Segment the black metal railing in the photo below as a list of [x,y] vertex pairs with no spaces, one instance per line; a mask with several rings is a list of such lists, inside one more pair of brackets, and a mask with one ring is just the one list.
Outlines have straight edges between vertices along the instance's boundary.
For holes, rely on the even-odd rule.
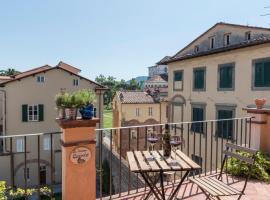
[[[151,125],[135,126],[106,129],[97,129],[97,177],[98,186],[97,198],[108,198],[112,199],[146,190],[146,185],[141,177],[136,174],[130,172],[126,157],[126,152],[134,150],[145,150],[149,148],[147,137],[147,133],[156,132],[161,139],[165,128],[165,124],[153,124]],[[178,148],[182,151],[196,162],[201,165],[202,169],[194,173],[199,174],[216,173],[220,167],[223,157],[223,152],[226,142],[230,142],[248,147],[251,145],[251,117],[245,117],[243,118],[238,118],[215,120],[198,121],[194,122],[168,123],[170,128],[170,134],[179,136],[182,141],[182,145]],[[154,146],[157,149],[162,149],[162,140]],[[181,172],[172,178],[171,182],[175,182],[177,178],[181,176]]]
[[2,150],[0,153],[0,181],[5,181],[10,190],[21,188],[25,190],[25,199],[28,199],[27,190],[31,188],[37,191],[36,195],[38,199],[41,199],[41,194],[40,189],[45,186],[51,189],[50,196],[52,200],[55,193],[61,193],[61,153],[60,138],[61,132],[51,132],[49,133],[41,133],[18,135],[0,136]]

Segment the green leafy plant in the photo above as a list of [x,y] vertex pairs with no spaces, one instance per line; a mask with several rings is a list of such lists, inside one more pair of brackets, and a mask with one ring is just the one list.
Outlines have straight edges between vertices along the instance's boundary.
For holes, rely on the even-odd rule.
[[58,108],[63,107],[64,103],[65,98],[64,100],[64,94],[60,93],[55,96],[55,101],[56,105]]
[[[270,156],[262,152],[258,152],[256,156],[256,160],[251,171],[251,178],[254,178],[262,181],[269,182],[270,182]],[[231,174],[235,176],[237,176],[246,177],[248,174],[248,166],[245,162],[241,161],[238,159],[230,157],[228,160],[227,165],[227,171]],[[237,152],[241,155],[247,157],[251,157],[251,155],[247,153],[243,152]]]
[[96,96],[94,92],[90,90],[84,89],[77,91],[73,93],[74,101],[75,99],[75,104],[77,108],[81,108],[87,105],[95,103],[96,99]]

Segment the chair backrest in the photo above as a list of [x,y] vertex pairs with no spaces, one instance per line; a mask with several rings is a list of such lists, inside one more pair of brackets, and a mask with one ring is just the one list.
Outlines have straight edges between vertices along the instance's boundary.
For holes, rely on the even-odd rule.
[[[248,164],[253,165],[255,161],[257,152],[258,152],[257,150],[245,147],[230,143],[227,143],[226,146],[226,150],[224,152],[225,156],[225,160],[228,157],[233,157],[242,161],[243,161]],[[243,156],[236,152],[239,151],[244,152],[250,154],[250,156],[248,157]]]

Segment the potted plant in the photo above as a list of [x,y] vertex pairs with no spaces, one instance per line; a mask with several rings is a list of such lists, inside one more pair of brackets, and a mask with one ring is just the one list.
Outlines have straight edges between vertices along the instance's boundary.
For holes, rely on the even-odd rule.
[[73,120],[75,120],[77,116],[77,108],[76,99],[74,94],[66,93],[64,93],[63,96],[63,106],[65,111],[65,115],[66,119]]
[[165,132],[163,136],[163,142],[164,140],[163,146],[163,150],[164,148],[163,153],[164,157],[169,157],[171,154],[171,147],[170,143],[171,137],[170,133],[169,126],[168,124],[165,124]]
[[92,118],[94,115],[94,108],[93,104],[94,104],[96,100],[96,96],[94,92],[90,90],[84,89],[76,92],[75,97],[77,102],[77,106],[82,117],[82,119],[92,119]]
[[64,102],[64,93],[60,93],[56,95],[55,100],[56,105],[58,110],[58,115],[59,119],[64,119],[65,117],[65,111],[63,106]]
[[265,103],[266,103],[266,99],[264,98],[258,98],[254,100],[256,101],[255,102],[257,109],[262,109]]

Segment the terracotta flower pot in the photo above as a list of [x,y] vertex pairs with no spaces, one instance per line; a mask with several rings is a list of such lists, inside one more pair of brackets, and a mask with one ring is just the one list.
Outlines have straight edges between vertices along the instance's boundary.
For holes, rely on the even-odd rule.
[[260,99],[255,99],[255,102],[257,109],[262,109],[265,103],[266,103],[266,99],[262,98]]
[[75,108],[65,108],[65,115],[66,119],[72,120],[76,120],[77,116],[77,109]]

